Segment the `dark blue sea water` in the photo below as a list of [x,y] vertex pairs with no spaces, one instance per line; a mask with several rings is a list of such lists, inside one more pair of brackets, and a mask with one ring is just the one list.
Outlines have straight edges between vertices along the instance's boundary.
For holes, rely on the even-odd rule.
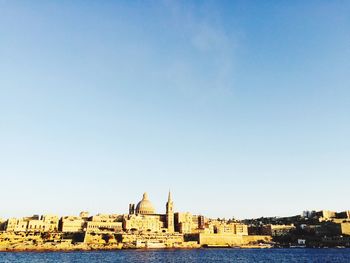
[[350,249],[200,249],[196,250],[129,250],[113,251],[75,252],[8,252],[4,253],[0,252],[0,262],[68,262],[84,263],[87,262],[187,262],[248,262],[343,262],[350,263]]

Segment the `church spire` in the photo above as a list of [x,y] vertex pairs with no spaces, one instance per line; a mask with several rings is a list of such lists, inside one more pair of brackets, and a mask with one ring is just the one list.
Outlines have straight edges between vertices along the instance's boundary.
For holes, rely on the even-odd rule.
[[171,192],[169,188],[168,198],[168,202],[171,202],[172,201]]
[[168,196],[168,200],[166,204],[166,225],[169,233],[173,233],[174,231],[174,218],[173,203],[170,190],[169,191]]

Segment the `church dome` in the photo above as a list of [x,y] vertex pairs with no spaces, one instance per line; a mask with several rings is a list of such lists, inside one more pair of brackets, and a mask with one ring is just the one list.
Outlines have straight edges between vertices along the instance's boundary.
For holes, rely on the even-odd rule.
[[143,196],[142,200],[137,204],[136,209],[136,214],[155,214],[155,210],[151,202],[149,201],[147,193],[144,193]]

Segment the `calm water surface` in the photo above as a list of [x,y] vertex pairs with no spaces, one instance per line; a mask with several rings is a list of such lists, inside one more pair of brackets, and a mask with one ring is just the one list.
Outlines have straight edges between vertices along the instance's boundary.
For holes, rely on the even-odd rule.
[[0,262],[68,262],[75,262],[79,263],[86,262],[345,262],[350,263],[350,249],[200,249],[196,250],[130,250],[99,252],[46,252],[41,253],[37,252],[5,253],[0,252]]

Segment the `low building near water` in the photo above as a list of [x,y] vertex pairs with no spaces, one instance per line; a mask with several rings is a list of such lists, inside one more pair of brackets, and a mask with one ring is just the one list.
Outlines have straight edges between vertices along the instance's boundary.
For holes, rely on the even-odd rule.
[[85,227],[86,221],[86,219],[81,217],[75,216],[65,216],[61,218],[59,224],[59,230],[62,232],[66,232],[70,233],[77,232],[83,232]]

